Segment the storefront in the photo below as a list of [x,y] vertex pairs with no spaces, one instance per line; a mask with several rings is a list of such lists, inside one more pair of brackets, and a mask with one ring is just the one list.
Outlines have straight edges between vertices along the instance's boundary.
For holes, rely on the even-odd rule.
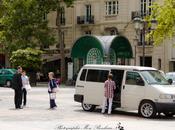
[[74,73],[75,73],[85,64],[128,64],[129,66],[130,62],[130,59],[133,58],[133,54],[131,45],[128,39],[123,36],[101,36],[85,35],[87,36],[83,36],[76,40],[72,47],[71,56],[73,60],[74,64]]

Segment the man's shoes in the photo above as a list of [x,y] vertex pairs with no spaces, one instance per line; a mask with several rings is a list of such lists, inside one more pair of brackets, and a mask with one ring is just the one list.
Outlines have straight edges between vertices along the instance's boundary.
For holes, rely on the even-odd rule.
[[16,109],[23,109],[23,107],[16,107]]
[[56,110],[57,108],[57,106],[49,108],[49,110]]

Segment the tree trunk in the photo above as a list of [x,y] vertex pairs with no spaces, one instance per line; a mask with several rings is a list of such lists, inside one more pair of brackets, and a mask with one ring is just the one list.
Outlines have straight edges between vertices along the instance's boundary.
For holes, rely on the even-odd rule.
[[64,33],[61,29],[60,18],[60,5],[57,9],[57,14],[56,23],[58,32],[58,36],[59,40],[58,39],[59,45],[59,47],[61,59],[61,69],[60,67],[61,74],[61,78],[62,82],[65,82],[65,77],[66,79],[65,74],[65,60],[64,45]]

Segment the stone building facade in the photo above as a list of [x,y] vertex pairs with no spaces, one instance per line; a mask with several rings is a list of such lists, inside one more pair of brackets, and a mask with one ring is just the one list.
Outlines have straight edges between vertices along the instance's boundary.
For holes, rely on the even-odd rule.
[[[136,32],[133,21],[134,17],[139,15],[139,16],[143,17],[151,13],[149,7],[154,1],[161,2],[164,0],[76,0],[72,8],[68,8],[63,4],[62,6],[64,11],[62,13],[62,19],[64,19],[64,24],[61,26],[64,33],[64,40],[65,48],[71,51],[72,47],[76,40],[82,36],[87,35],[105,36],[110,35],[120,35],[126,37],[129,41],[132,47],[133,57],[128,61],[124,61],[127,59],[120,59],[124,64],[137,65],[142,65],[143,50],[142,37],[143,37],[142,33],[138,34]],[[175,41],[173,40],[167,40],[159,46],[154,46],[152,40],[145,42],[145,66],[151,66],[166,72],[171,71],[175,71],[175,61],[174,63],[175,53],[172,44]],[[50,26],[55,25],[54,21],[54,12],[48,15],[50,22]],[[75,63],[80,66],[84,63],[80,63]],[[145,30],[148,31],[149,29]]]

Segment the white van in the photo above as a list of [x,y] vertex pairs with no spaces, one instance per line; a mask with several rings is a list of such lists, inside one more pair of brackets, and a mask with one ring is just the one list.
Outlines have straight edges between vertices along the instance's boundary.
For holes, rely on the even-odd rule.
[[113,75],[113,80],[115,81],[117,88],[115,91],[113,102],[113,109],[117,108],[124,111],[137,110],[139,114],[146,118],[153,117],[158,113],[163,113],[167,116],[173,116],[175,113],[175,86],[170,84],[157,69],[149,67],[130,66],[112,65],[84,65],[81,69],[78,75],[76,82],[74,98],[75,101],[82,103],[82,108],[86,111],[93,111],[97,106],[101,106],[103,102],[104,92],[104,83],[110,71]]

